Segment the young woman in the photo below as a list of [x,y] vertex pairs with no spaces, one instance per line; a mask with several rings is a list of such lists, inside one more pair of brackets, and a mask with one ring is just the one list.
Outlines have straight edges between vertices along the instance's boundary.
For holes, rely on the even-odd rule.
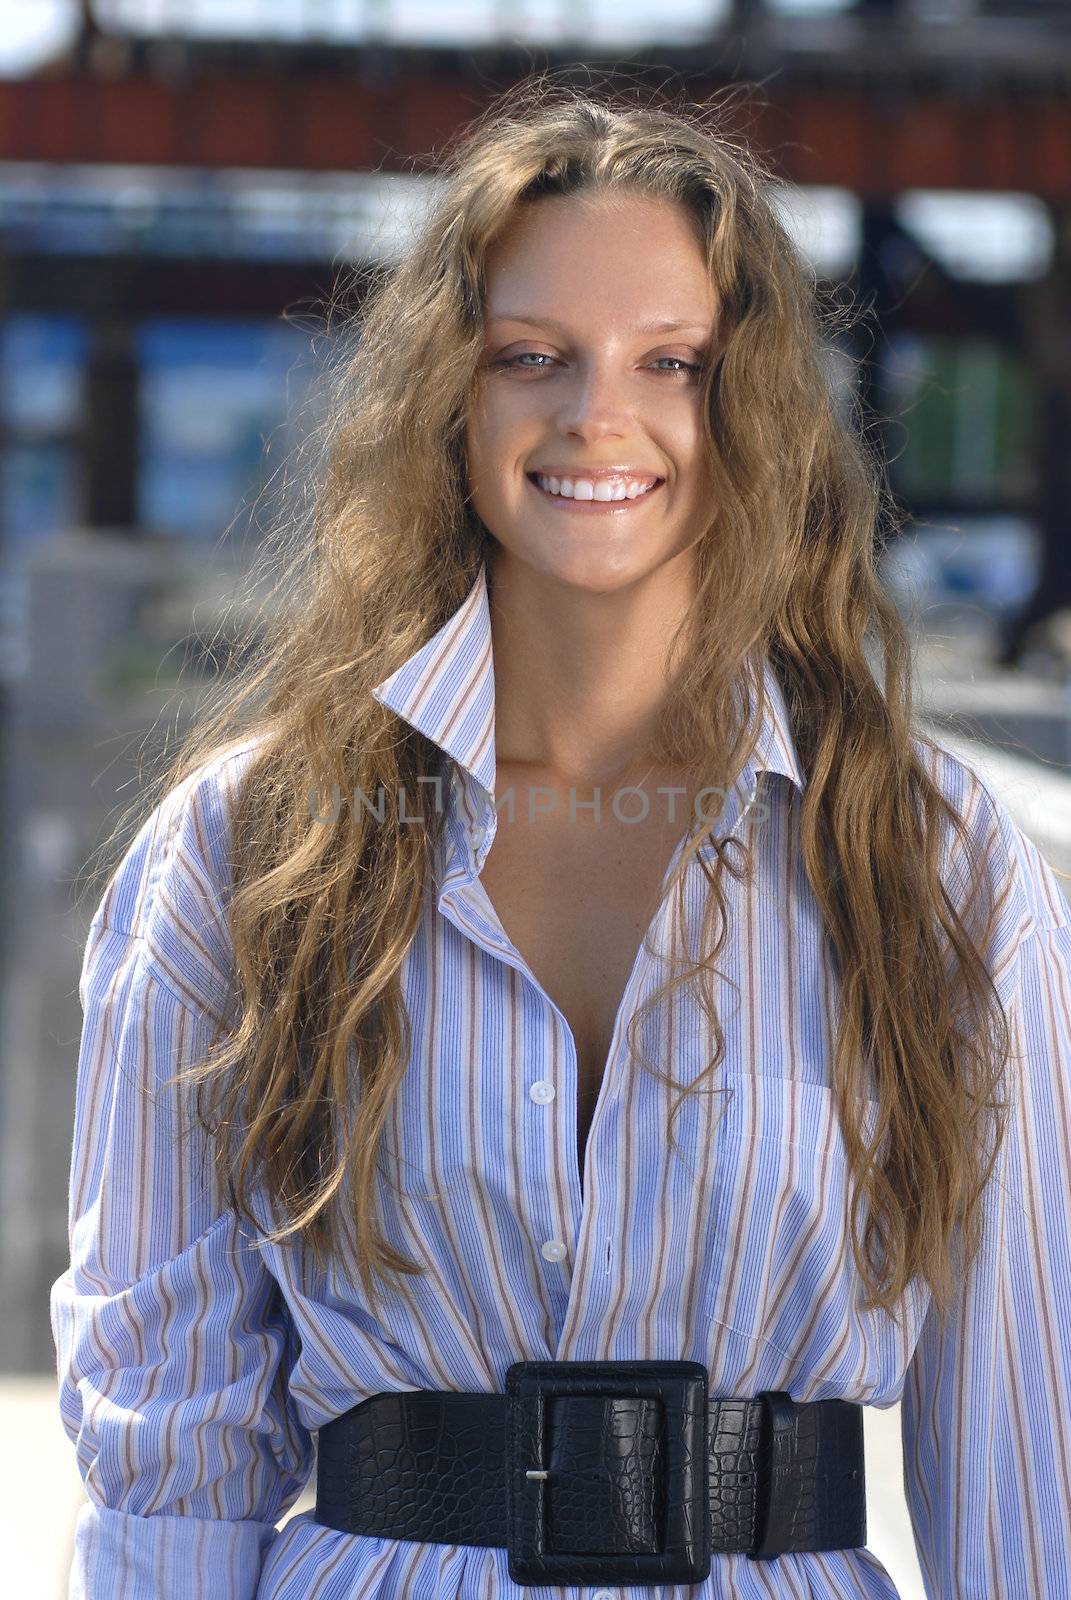
[[[492,1600],[532,1584],[573,1600],[690,1589],[716,1600],[891,1598],[895,1586],[866,1546],[861,1407],[902,1404],[907,1499],[929,1594],[1029,1600],[1068,1594],[1071,1544],[1071,912],[1054,875],[979,775],[914,725],[908,638],[875,577],[875,551],[892,517],[882,478],[829,385],[813,280],[778,219],[762,168],[704,113],[533,80],[498,100],[441,161],[438,198],[405,259],[369,289],[336,379],[276,612],[165,774],[93,917],[85,956],[71,1196],[71,1264],[52,1291],[63,1413],[90,1497],[77,1528],[76,1593],[190,1600]],[[277,1527],[314,1470],[317,1506]],[[881,642],[880,685],[864,650]]]

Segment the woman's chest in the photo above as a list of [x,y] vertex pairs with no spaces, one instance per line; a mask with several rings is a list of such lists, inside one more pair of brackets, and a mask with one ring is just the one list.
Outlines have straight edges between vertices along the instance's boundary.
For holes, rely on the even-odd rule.
[[[817,913],[782,824],[754,836],[754,872],[724,876],[724,939],[703,971],[721,1036],[721,1060],[710,1070],[720,1037],[693,984],[677,985],[648,1011],[652,992],[669,976],[662,961],[637,960],[642,937],[664,953],[678,910],[672,897],[657,928],[641,926],[662,890],[661,871],[684,829],[681,817],[663,853],[636,848],[626,825],[597,843],[501,825],[476,877],[458,868],[413,941],[401,977],[414,1028],[408,1065],[389,1119],[388,1146],[397,1153],[378,1198],[397,1241],[414,1240],[447,1276],[430,1287],[435,1305],[465,1302],[474,1280],[489,1272],[508,1281],[495,1303],[514,1308],[541,1283],[558,1328],[569,1304],[593,1303],[678,1303],[730,1344],[722,1353],[795,1348],[796,1281],[826,1282],[834,1258],[843,1265],[829,1287],[847,1304],[854,1287],[853,1257],[844,1233],[845,1153],[829,1079],[838,987]],[[690,935],[705,905],[703,873],[697,866],[688,875],[683,911]],[[626,1026],[636,1019],[635,1044],[652,1071],[626,1059]],[[876,1106],[866,1101],[858,1109],[872,1120]],[[577,1035],[573,1061],[566,1026]]]
[[613,1040],[614,1028],[641,945],[659,909],[666,870],[691,817],[678,803],[674,820],[651,805],[647,816],[633,822],[613,814],[579,821],[566,814],[528,819],[519,807],[512,821],[500,815],[496,836],[483,864],[480,882],[504,930],[543,991],[565,1016],[576,1049],[578,1081],[578,1138],[582,1148]]

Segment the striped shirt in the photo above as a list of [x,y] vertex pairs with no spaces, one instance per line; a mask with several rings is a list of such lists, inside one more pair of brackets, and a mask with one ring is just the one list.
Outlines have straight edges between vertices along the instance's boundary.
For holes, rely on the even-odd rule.
[[[293,1244],[257,1248],[218,1192],[199,1139],[174,1140],[190,1091],[157,1087],[178,1062],[196,1060],[235,997],[225,924],[228,796],[250,744],[206,765],[161,801],[131,844],[91,922],[79,989],[83,1011],[70,1191],[70,1265],[51,1290],[63,1416],[89,1497],[77,1524],[71,1594],[102,1600],[521,1600],[503,1549],[344,1535],[299,1512],[277,1527],[311,1477],[315,1429],[379,1390],[502,1391],[507,1367],[518,1359],[692,1359],[707,1366],[710,1395],[751,1396],[765,1389],[901,1409],[907,1500],[928,1595],[946,1600],[1071,1600],[1071,911],[1054,874],[978,774],[941,746],[929,769],[968,820],[996,882],[1000,910],[988,958],[1022,1064],[1000,1162],[986,1190],[984,1246],[942,1337],[916,1280],[898,1319],[865,1309],[842,1217],[847,1167],[829,1083],[837,982],[797,844],[803,776],[775,677],[756,749],[717,819],[719,831],[750,838],[756,867],[745,885],[726,877],[730,936],[717,963],[727,1055],[716,1079],[732,1093],[686,1098],[667,1139],[673,1090],[628,1063],[624,1025],[660,974],[641,947],[624,990],[580,1172],[577,1152],[578,1058],[568,1023],[503,930],[479,877],[495,828],[494,676],[485,571],[454,616],[374,693],[446,754],[445,818],[424,919],[402,969],[413,1047],[386,1132],[394,1186],[377,1176],[380,1213],[389,1240],[426,1269],[374,1319],[349,1282]],[[708,1579],[695,1586],[610,1586],[615,1600],[682,1600],[687,1588],[706,1600],[894,1600],[896,1587],[866,1546],[759,1560],[715,1554]],[[684,990],[646,1025],[643,1051],[690,1083],[714,1052],[709,1021]],[[698,925],[706,880],[695,862],[686,881],[689,925]],[[549,1587],[534,1600],[591,1600],[579,1587]],[[655,940],[672,930],[672,896],[654,917]],[[877,1103],[860,1099],[860,1119],[872,1133]]]

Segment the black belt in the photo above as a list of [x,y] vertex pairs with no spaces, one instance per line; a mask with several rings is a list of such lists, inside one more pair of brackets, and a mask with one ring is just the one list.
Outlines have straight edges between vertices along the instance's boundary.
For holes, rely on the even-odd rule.
[[510,1577],[523,1584],[688,1584],[708,1577],[712,1553],[742,1553],[759,1560],[787,1553],[860,1547],[866,1539],[862,1406],[838,1399],[797,1403],[784,1391],[764,1391],[752,1398],[707,1398],[707,1368],[690,1360],[534,1361],[516,1361],[507,1371],[505,1392],[389,1391],[371,1396],[319,1429],[315,1520],[345,1533],[403,1540],[506,1547]]

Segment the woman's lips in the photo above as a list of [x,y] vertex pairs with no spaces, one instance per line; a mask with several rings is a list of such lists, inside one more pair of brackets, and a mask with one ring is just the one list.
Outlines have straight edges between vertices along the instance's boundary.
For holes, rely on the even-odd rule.
[[552,506],[584,515],[601,514],[630,511],[656,495],[664,485],[664,478],[642,494],[631,499],[627,498],[606,501],[594,500],[580,500],[555,494],[543,489],[533,478],[526,475],[526,480],[537,494]]

